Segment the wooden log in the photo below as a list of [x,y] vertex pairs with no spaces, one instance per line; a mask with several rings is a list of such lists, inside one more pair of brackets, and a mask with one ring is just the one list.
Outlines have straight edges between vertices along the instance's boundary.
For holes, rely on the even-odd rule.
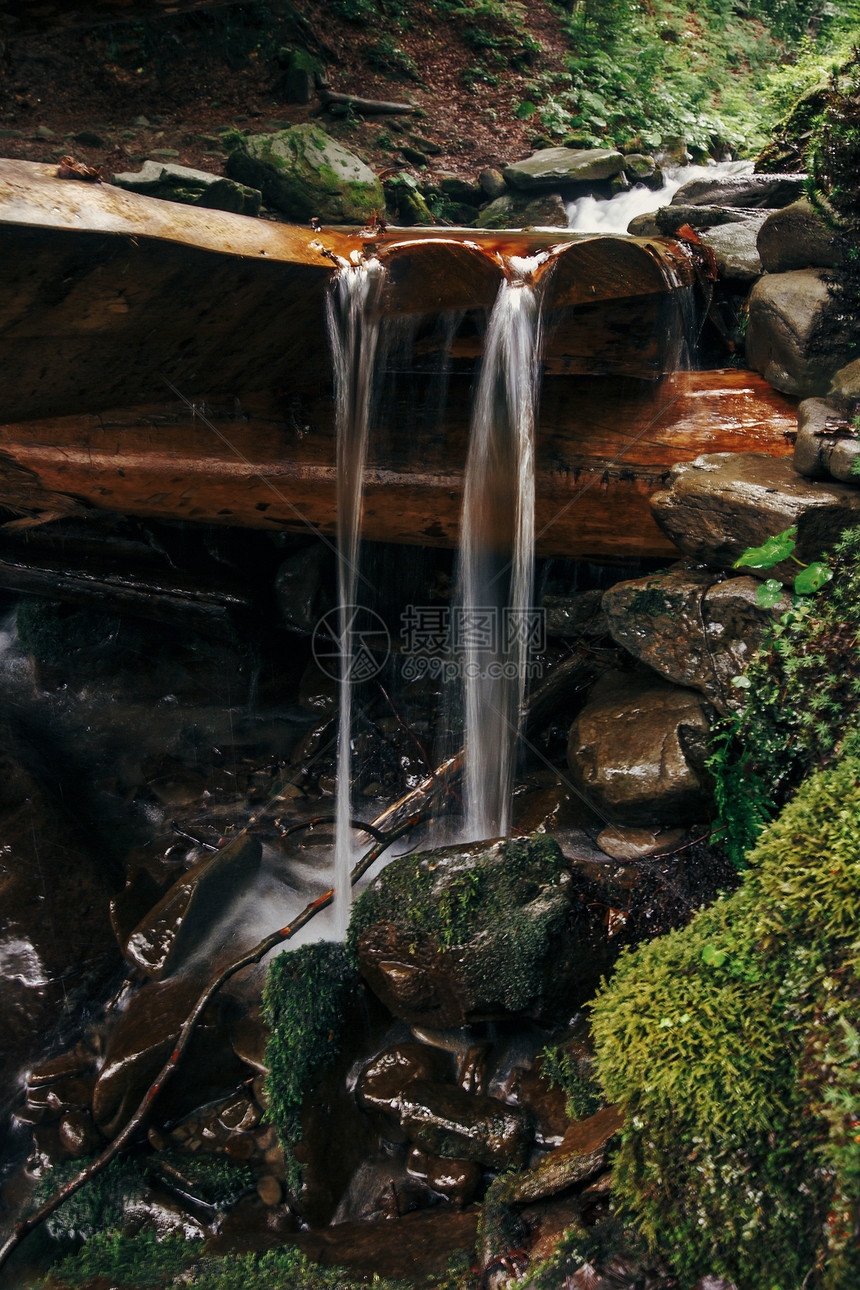
[[[290,417],[266,402],[248,403],[239,415],[230,407],[149,406],[9,423],[0,427],[0,498],[26,514],[86,514],[90,508],[129,515],[276,530],[335,532],[335,460],[330,397],[321,395],[295,407]],[[593,377],[578,379],[574,396],[568,379],[545,380],[537,436],[537,548],[540,554],[609,558],[624,555],[671,557],[677,551],[650,518],[649,499],[673,464],[707,452],[758,450],[781,456],[792,450],[785,434],[796,426],[795,405],[751,372],[726,371],[680,374],[661,383]],[[395,403],[388,422],[373,427],[365,483],[363,533],[370,540],[453,547],[458,539],[468,424],[470,379],[454,376],[440,432],[419,434],[415,408]],[[409,434],[398,430],[400,413],[411,416]]]

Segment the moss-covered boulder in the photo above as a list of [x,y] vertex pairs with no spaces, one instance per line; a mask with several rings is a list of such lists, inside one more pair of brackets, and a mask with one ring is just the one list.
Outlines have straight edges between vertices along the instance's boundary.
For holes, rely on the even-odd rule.
[[376,994],[395,1015],[416,1026],[445,1027],[514,1014],[545,1016],[561,1006],[569,1014],[594,986],[608,962],[606,943],[598,912],[589,905],[584,889],[568,870],[559,845],[547,837],[536,837],[459,846],[400,857],[391,863],[358,900],[347,937],[362,974]]
[[385,208],[382,184],[366,164],[314,124],[304,124],[274,133],[249,137],[228,156],[226,170],[233,179],[261,190],[266,203],[296,222],[308,222],[314,215],[328,223],[364,224],[375,209],[381,212]]
[[163,200],[254,216],[259,214],[261,203],[261,191],[255,187],[249,187],[222,176],[176,164],[147,160],[140,171],[119,173],[113,176],[113,184],[127,190]]
[[728,1278],[741,1290],[775,1286],[783,1290],[850,1290],[860,1282],[860,1246],[855,1238],[860,1220],[860,938],[860,759],[850,757],[808,778],[750,855],[750,874],[743,888],[697,915],[690,925],[624,955],[593,1007],[592,1026],[598,1070],[606,1094],[626,1111],[623,1144],[612,1171],[615,1197],[652,1245],[669,1258],[684,1285],[708,1274]]

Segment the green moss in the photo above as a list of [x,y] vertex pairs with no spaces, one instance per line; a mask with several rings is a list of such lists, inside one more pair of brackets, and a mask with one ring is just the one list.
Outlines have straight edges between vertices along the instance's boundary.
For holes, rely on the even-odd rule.
[[254,1183],[254,1173],[247,1164],[236,1162],[220,1154],[167,1150],[156,1155],[148,1164],[149,1171],[172,1186],[185,1190],[185,1183],[193,1196],[207,1204],[218,1206],[228,1206],[234,1204]]
[[261,1254],[230,1255],[223,1258],[206,1257],[203,1253],[204,1242],[175,1236],[158,1239],[153,1233],[142,1233],[133,1237],[104,1233],[93,1238],[79,1254],[63,1260],[48,1279],[40,1284],[46,1290],[64,1290],[89,1285],[95,1280],[119,1290],[164,1290],[177,1284],[203,1290],[367,1290],[409,1290],[408,1283],[378,1278],[364,1278],[337,1268],[324,1268],[311,1262],[296,1248],[286,1247]]
[[567,1115],[572,1119],[582,1119],[596,1113],[604,1104],[601,1088],[594,1076],[592,1059],[581,1051],[581,1044],[560,1043],[546,1046],[541,1052],[542,1072],[552,1085],[560,1087],[565,1094]]
[[270,1034],[266,1050],[266,1089],[269,1102],[269,1117],[277,1126],[287,1157],[288,1181],[294,1192],[300,1186],[301,1172],[293,1152],[301,1133],[300,1114],[305,1094],[314,1076],[333,1062],[340,1050],[344,1012],[356,975],[343,946],[328,942],[319,942],[279,955],[271,964],[263,994],[263,1012]]
[[611,1217],[588,1227],[576,1222],[566,1229],[553,1252],[547,1259],[529,1266],[527,1274],[513,1285],[524,1290],[556,1290],[570,1283],[569,1279],[587,1264],[599,1267],[605,1266],[623,1250],[629,1251],[632,1240],[616,1217]]
[[[815,1063],[810,1056],[844,1042],[845,1024],[856,1012],[860,958],[860,760],[846,757],[840,764],[810,776],[749,856],[750,872],[743,888],[698,914],[689,926],[627,952],[593,1006],[592,1025],[599,1074],[607,1097],[626,1109],[625,1134],[613,1172],[615,1193],[644,1236],[690,1281],[708,1273],[728,1277],[744,1290],[777,1284],[783,1290],[817,1287],[852,1290],[852,1275],[834,1272],[831,1214],[841,1206],[854,1225],[860,1218],[853,1157],[840,1173],[833,1160],[846,1139],[840,1080],[852,1065],[848,1057]],[[825,1109],[838,1105],[842,1128],[835,1131]],[[846,1098],[856,1112],[853,1085]]]
[[[143,1170],[136,1162],[127,1158],[115,1158],[104,1170],[65,1201],[46,1221],[45,1225],[52,1238],[63,1240],[88,1241],[97,1233],[115,1229],[122,1221],[125,1199],[142,1191],[145,1185]],[[88,1164],[92,1162],[93,1157],[60,1164],[43,1174],[33,1194],[32,1205],[35,1209],[74,1177]]]
[[676,617],[676,610],[670,598],[656,584],[637,591],[632,598],[629,607],[630,612],[653,617],[663,616]]

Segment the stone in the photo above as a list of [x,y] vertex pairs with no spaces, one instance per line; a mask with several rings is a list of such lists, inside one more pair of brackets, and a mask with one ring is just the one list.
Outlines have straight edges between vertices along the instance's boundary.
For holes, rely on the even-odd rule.
[[[737,558],[749,547],[761,545],[767,538],[795,525],[798,530],[796,557],[806,563],[819,559],[846,527],[860,523],[860,493],[844,483],[811,482],[799,475],[790,459],[752,453],[706,454],[672,469],[667,488],[651,496],[651,509],[657,524],[685,554],[712,567],[730,569]],[[799,566],[790,558],[772,569],[746,571],[760,579],[778,578],[791,586]]]
[[324,65],[303,49],[281,49],[278,54],[278,61],[284,69],[281,87],[286,103],[307,104],[312,102],[319,82],[324,73]]
[[665,572],[616,584],[604,594],[603,607],[613,639],[666,680],[699,690],[723,714],[743,700],[730,682],[745,669],[756,649],[762,644],[768,627],[791,606],[787,595],[771,610],[759,609],[756,603],[759,582],[749,575],[722,580],[717,573],[681,563]]
[[392,1125],[397,1127],[396,1141],[406,1140],[399,1129],[404,1107],[408,1105],[409,1089],[416,1080],[435,1081],[443,1080],[452,1074],[450,1055],[440,1049],[417,1043],[404,1043],[385,1050],[372,1060],[362,1073],[357,1086],[356,1094],[360,1107],[374,1115],[374,1119],[381,1120],[389,1138]]
[[212,173],[161,161],[147,160],[140,171],[115,174],[112,181],[115,186],[160,199],[212,209],[231,211],[238,214],[255,215],[259,214],[262,197],[260,189],[248,187]]
[[571,1009],[598,980],[608,953],[598,914],[586,902],[583,885],[569,874],[562,853],[553,839],[540,836],[470,844],[397,857],[363,893],[355,907],[348,937],[356,945],[361,974],[388,1009],[411,1026],[443,1029],[514,1014],[540,1017]]
[[412,144],[402,144],[399,150],[404,160],[415,166],[426,166],[428,158],[426,154]]
[[[114,1137],[129,1120],[170,1053],[179,1032],[203,990],[203,981],[185,977],[169,981],[144,985],[131,999],[125,1011],[119,1016],[108,1039],[103,1064],[94,1089],[92,1109],[95,1123],[108,1139]],[[224,1005],[217,999],[206,1008],[175,1075],[157,1101],[157,1115],[162,1120],[179,1117],[234,1090],[246,1075],[245,1068],[233,1057],[222,1018]]]
[[773,387],[785,393],[803,398],[827,393],[836,364],[812,345],[813,334],[829,300],[825,273],[821,270],[805,269],[762,277],[754,286],[749,298],[749,319],[746,334],[746,353],[749,366],[762,374]]
[[248,889],[260,865],[262,848],[258,838],[244,833],[195,865],[175,883],[132,932],[125,947],[126,958],[155,980],[160,980],[186,962],[194,954],[216,925],[230,901],[243,890]]
[[536,227],[568,227],[567,207],[559,193],[553,192],[529,198],[518,194],[510,194],[499,197],[483,208],[474,220],[474,227],[490,229]]
[[436,185],[439,189],[450,201],[478,207],[484,201],[484,193],[479,184],[471,183],[454,174],[442,172],[437,172],[435,179]]
[[84,1109],[68,1112],[62,1119],[58,1127],[59,1141],[69,1158],[76,1159],[95,1154],[102,1144],[102,1137],[95,1128],[90,1112]]
[[279,1205],[283,1198],[283,1186],[280,1180],[271,1174],[261,1176],[256,1185],[257,1194],[265,1205],[270,1207]]
[[742,174],[711,179],[706,177],[694,179],[683,185],[672,198],[671,205],[711,205],[779,208],[787,205],[802,197],[807,176],[802,174]]
[[838,256],[833,246],[833,231],[808,199],[802,198],[781,209],[770,213],[760,228],[758,236],[758,249],[764,271],[773,274],[808,268],[831,268],[838,262]]
[[705,767],[712,710],[698,692],[639,675],[617,675],[593,686],[588,703],[571,726],[566,759],[575,785],[609,823],[638,826],[668,825],[675,827],[693,823],[707,815],[710,801],[709,782]]
[[311,660],[307,665],[300,679],[298,689],[298,705],[309,713],[322,717],[331,717],[338,711],[338,681],[336,677],[322,670],[315,661]]
[[616,860],[624,862],[633,862],[653,856],[663,854],[680,845],[686,835],[683,829],[670,829],[657,832],[647,829],[616,826],[609,826],[599,833],[596,840],[598,847],[607,855]]
[[547,593],[542,600],[547,637],[556,637],[596,639],[606,634],[609,626],[601,610],[602,594],[598,589],[566,594]]
[[460,1208],[469,1204],[475,1197],[481,1178],[481,1169],[477,1162],[468,1160],[446,1159],[431,1155],[417,1148],[413,1148],[408,1157],[407,1171],[412,1176],[426,1182],[429,1188]]
[[762,266],[757,248],[757,229],[750,222],[726,224],[701,233],[701,241],[714,252],[718,274],[723,278],[748,282],[756,280],[761,274]]
[[752,226],[757,231],[762,225],[770,212],[750,209],[707,205],[700,206],[690,205],[669,205],[659,209],[653,214],[659,232],[666,235],[672,235],[686,223],[697,231],[730,225]]
[[848,401],[860,398],[860,359],[856,359],[837,370],[832,379],[828,392],[831,397],[839,400]]
[[282,622],[288,630],[302,634],[311,634],[319,621],[332,607],[331,599],[326,589],[325,579],[332,566],[332,553],[323,542],[318,541],[295,552],[285,559],[278,570],[275,580],[275,595]]
[[508,192],[502,171],[491,167],[481,171],[479,177],[479,184],[484,195],[492,201]]
[[623,159],[624,172],[633,183],[641,183],[653,177],[659,169],[653,157],[640,153],[627,153]]
[[286,130],[266,135],[250,136],[229,154],[226,165],[228,175],[239,182],[261,190],[266,204],[284,213],[289,219],[305,223],[315,216],[327,223],[365,224],[375,210],[382,212],[386,206],[381,182],[363,161],[314,124],[301,124]]
[[860,468],[857,464],[860,459],[860,440],[852,426],[833,403],[820,399],[803,400],[798,409],[798,431],[793,461],[799,473],[809,479],[832,479],[860,486]]
[[100,148],[104,148],[109,146],[109,142],[96,132],[91,130],[84,130],[77,132],[74,136],[75,142],[85,146]]
[[49,127],[45,125],[38,125],[34,131],[34,138],[45,141],[55,138],[55,132]]
[[399,224],[409,227],[418,225],[430,226],[434,223],[434,219],[424,196],[420,190],[414,177],[404,171],[387,179],[384,188],[388,209],[395,213]]
[[506,167],[503,173],[505,181],[514,188],[527,192],[558,190],[560,186],[582,185],[608,180],[623,171],[624,161],[622,154],[613,149],[574,149],[561,147],[539,149],[529,157]]
[[532,1133],[528,1117],[520,1108],[508,1106],[494,1098],[467,1093],[454,1085],[419,1080],[409,1084],[399,1102],[400,1127],[406,1139],[429,1153],[447,1159],[472,1161],[497,1170],[522,1166],[528,1157],[532,1141]]
[[[112,878],[67,815],[21,763],[5,752],[0,757],[0,968],[3,983],[0,1000],[0,1118],[17,1094],[21,1072],[41,1060],[59,1031],[75,1022],[84,1006],[92,1007],[121,962],[110,928],[109,901]],[[44,1075],[43,1083],[51,1084],[63,1070],[73,1075],[88,1064],[66,1055],[40,1069],[55,1072]]]

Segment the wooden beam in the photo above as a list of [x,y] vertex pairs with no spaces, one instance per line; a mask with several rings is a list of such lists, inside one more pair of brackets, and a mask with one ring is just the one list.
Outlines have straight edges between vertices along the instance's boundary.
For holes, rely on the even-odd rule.
[[[0,428],[0,503],[33,515],[85,514],[92,509],[129,515],[275,530],[335,531],[335,475],[331,401],[325,395],[308,401],[288,419],[269,403],[248,404],[238,416],[230,405],[193,413],[185,407],[157,405],[7,424]],[[670,557],[677,552],[650,518],[649,499],[673,463],[713,451],[762,451],[781,456],[791,450],[785,434],[797,424],[792,401],[776,393],[755,373],[728,371],[679,374],[660,383],[610,378],[547,379],[544,384],[537,440],[537,546],[539,553],[601,557],[631,555]],[[423,434],[416,427],[415,409],[395,404],[386,423],[373,427],[365,484],[363,532],[367,539],[437,546],[457,545],[468,432],[469,379],[453,377],[441,429]]]

